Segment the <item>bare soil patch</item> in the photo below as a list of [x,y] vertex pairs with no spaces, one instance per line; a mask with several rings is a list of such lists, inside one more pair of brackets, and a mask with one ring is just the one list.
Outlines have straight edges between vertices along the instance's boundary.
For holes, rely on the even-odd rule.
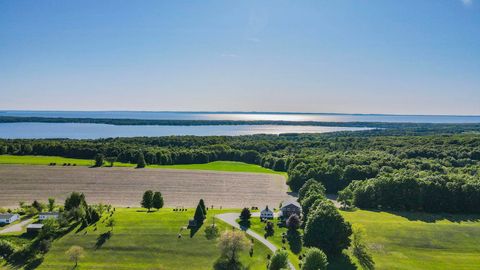
[[282,200],[289,198],[288,189],[283,176],[271,174],[243,173],[185,170],[114,168],[60,167],[13,165],[0,165],[0,207],[16,207],[19,201],[31,202],[35,199],[45,201],[50,197],[55,197],[58,203],[62,203],[68,194],[73,191],[84,192],[88,202],[93,203],[103,202],[118,206],[139,206],[143,192],[149,189],[161,191],[165,199],[165,205],[169,207],[175,207],[179,206],[192,207],[196,205],[199,199],[203,198],[208,206],[212,205],[225,208],[252,206],[264,207],[266,205],[277,207]]

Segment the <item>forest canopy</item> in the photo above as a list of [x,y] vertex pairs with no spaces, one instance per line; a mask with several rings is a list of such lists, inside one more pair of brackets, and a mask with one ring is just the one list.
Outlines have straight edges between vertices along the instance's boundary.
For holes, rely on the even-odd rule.
[[293,191],[298,191],[307,180],[312,179],[320,182],[325,186],[327,193],[336,193],[347,188],[346,197],[356,206],[366,208],[436,212],[480,213],[480,133],[462,131],[461,127],[456,134],[442,133],[443,125],[438,131],[388,130],[378,130],[354,132],[343,132],[327,134],[286,134],[280,135],[224,136],[178,136],[156,137],[116,138],[91,140],[51,139],[0,140],[0,154],[61,156],[75,158],[92,159],[98,154],[108,157],[113,157],[119,162],[137,163],[139,153],[143,154],[146,163],[159,165],[205,163],[219,160],[238,161],[255,164],[278,171],[287,172],[289,176],[287,182]]

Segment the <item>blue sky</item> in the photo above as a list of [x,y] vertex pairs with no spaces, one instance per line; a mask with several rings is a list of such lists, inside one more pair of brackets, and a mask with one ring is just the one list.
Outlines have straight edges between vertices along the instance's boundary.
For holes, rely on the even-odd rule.
[[260,1],[84,1],[21,1],[0,1],[0,109],[81,110],[198,110],[221,111],[281,111],[421,114],[480,114],[480,0],[401,0],[384,0],[286,1],[282,0]]

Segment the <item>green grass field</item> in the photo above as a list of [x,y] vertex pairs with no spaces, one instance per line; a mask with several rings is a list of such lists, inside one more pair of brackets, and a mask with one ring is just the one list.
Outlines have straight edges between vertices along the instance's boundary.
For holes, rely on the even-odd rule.
[[[171,169],[198,170],[227,171],[234,172],[265,173],[276,174],[287,176],[285,172],[277,172],[257,165],[231,161],[216,161],[211,163],[201,164],[169,165],[150,165],[146,168]],[[0,155],[0,164],[11,164],[34,165],[48,165],[53,162],[57,164],[57,166],[61,166],[65,163],[75,164],[78,166],[91,166],[94,164],[93,160],[77,159],[52,156],[26,156],[4,155]],[[115,167],[135,167],[135,164],[117,162],[113,163]]]
[[[449,269],[464,270],[478,269],[480,265],[480,216],[466,216],[456,215],[446,216],[418,213],[392,214],[392,213],[358,210],[353,212],[341,211],[342,215],[355,226],[362,226],[366,232],[366,241],[371,250],[377,269],[400,269],[404,270],[419,269]],[[345,251],[346,256],[330,261],[330,269],[355,269],[355,260],[352,256],[349,260],[350,251]],[[275,225],[275,235],[267,239],[281,249],[282,246],[282,233],[286,232],[286,228],[280,228]],[[260,222],[259,218],[252,218],[250,228],[261,235],[265,233],[264,228],[265,224]],[[289,252],[291,262],[298,267],[298,256],[292,251],[288,242],[284,245]]]
[[[211,269],[214,262],[219,256],[220,252],[216,245],[216,240],[207,240],[204,233],[204,228],[211,224],[213,215],[219,213],[219,210],[210,210],[206,222],[191,239],[189,230],[185,230],[181,233],[183,237],[179,240],[177,236],[181,227],[186,226],[188,219],[193,217],[194,212],[191,208],[186,212],[174,212],[170,209],[163,209],[158,212],[147,213],[140,209],[117,209],[114,215],[117,224],[114,228],[112,236],[101,247],[96,248],[100,235],[109,230],[100,222],[96,231],[93,226],[78,232],[75,230],[54,242],[51,249],[47,254],[44,261],[38,269],[71,269],[73,265],[68,259],[64,252],[72,245],[82,246],[86,252],[85,258],[80,261],[78,269]],[[265,269],[269,250],[259,242],[255,242],[253,258],[249,256],[247,250],[241,253],[241,262],[252,269]],[[220,226],[221,230],[230,229],[229,226],[217,220],[216,224]]]
[[393,214],[392,213],[358,210],[353,212],[341,211],[342,215],[353,224],[363,226],[366,231],[366,240],[371,249],[377,269],[454,269],[458,270],[465,269],[479,269],[480,263],[480,216],[463,216],[457,215],[445,216],[419,213]]
[[[269,241],[279,248],[282,248],[284,245],[289,253],[289,259],[292,264],[299,270],[299,262],[298,256],[301,252],[301,248],[296,250],[296,247],[290,247],[289,242],[282,244],[282,234],[287,232],[287,227],[277,227],[277,219],[275,218],[274,220],[270,220],[275,224],[275,229],[274,235],[267,238]],[[250,229],[256,232],[261,235],[265,235],[265,230],[264,228],[266,224],[261,222],[259,217],[252,217],[250,220]]]

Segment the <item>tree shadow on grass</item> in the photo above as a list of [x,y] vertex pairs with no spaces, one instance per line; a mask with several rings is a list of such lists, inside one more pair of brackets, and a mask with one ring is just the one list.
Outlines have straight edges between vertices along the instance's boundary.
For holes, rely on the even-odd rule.
[[203,224],[204,223],[202,223],[198,224],[196,225],[198,226],[190,227],[190,238],[193,238],[195,234],[199,231]]
[[85,229],[88,225],[86,225],[86,224],[82,222],[81,224],[75,232],[76,233],[78,233]]
[[95,250],[99,249],[100,248],[104,245],[106,241],[110,239],[112,235],[111,231],[108,231],[108,232],[101,234],[98,236],[97,241],[95,244]]
[[287,238],[290,248],[290,249],[294,254],[298,254],[301,252],[302,248],[302,238],[300,232],[297,230],[288,230],[287,234]]
[[350,257],[346,254],[343,253],[338,255],[328,257],[328,261],[329,263],[327,269],[330,270],[356,270],[357,266],[353,263]]
[[136,210],[136,212],[147,213],[153,213],[159,211],[157,210],[158,211],[154,210],[150,209],[152,210],[142,209],[140,210]]
[[[452,222],[458,223],[463,222],[476,222],[480,221],[480,215],[476,214],[462,214],[440,213],[433,213],[417,212],[395,211],[383,211],[397,216],[399,216],[407,219],[410,221],[420,221],[428,223],[434,223],[438,221],[445,220]],[[372,210],[375,212],[382,212],[379,210]]]

